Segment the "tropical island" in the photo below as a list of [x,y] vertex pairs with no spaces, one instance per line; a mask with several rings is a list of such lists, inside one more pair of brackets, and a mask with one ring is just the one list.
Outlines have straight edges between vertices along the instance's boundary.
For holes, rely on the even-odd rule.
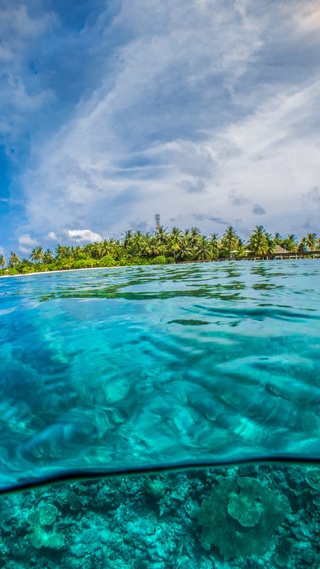
[[7,263],[4,255],[0,255],[0,275],[13,275],[62,270],[122,266],[177,263],[193,261],[197,262],[252,258],[256,256],[260,257],[277,253],[290,254],[302,254],[307,257],[310,252],[320,254],[320,240],[315,233],[308,233],[298,241],[292,233],[284,238],[278,233],[271,235],[261,225],[254,228],[246,242],[239,237],[232,226],[228,227],[221,238],[215,232],[208,237],[201,234],[200,230],[195,227],[183,231],[174,226],[169,233],[163,226],[157,226],[155,233],[127,230],[122,239],[109,239],[84,245],[70,246],[58,245],[54,253],[49,249],[45,249],[40,245],[35,247],[28,258],[20,259],[16,252],[12,251]]

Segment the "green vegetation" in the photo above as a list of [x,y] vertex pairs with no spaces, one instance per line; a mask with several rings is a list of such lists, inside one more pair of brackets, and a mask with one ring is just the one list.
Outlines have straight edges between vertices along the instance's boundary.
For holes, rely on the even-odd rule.
[[277,232],[273,237],[261,226],[257,226],[251,233],[247,242],[241,239],[236,233],[233,227],[229,226],[221,237],[214,233],[208,237],[202,235],[199,229],[195,227],[183,231],[175,227],[169,232],[161,225],[154,234],[147,233],[127,231],[121,240],[107,239],[102,242],[91,243],[83,246],[68,246],[58,245],[54,253],[50,249],[44,250],[42,246],[38,246],[33,249],[29,258],[20,260],[15,252],[11,252],[7,265],[3,255],[0,255],[0,274],[24,274],[35,272],[88,268],[151,264],[158,264],[177,263],[189,261],[203,261],[223,259],[239,259],[256,255],[263,255],[274,254],[277,245],[292,253],[304,253],[309,251],[320,250],[320,240],[315,233],[309,233],[298,242],[294,235],[289,235],[283,239]]

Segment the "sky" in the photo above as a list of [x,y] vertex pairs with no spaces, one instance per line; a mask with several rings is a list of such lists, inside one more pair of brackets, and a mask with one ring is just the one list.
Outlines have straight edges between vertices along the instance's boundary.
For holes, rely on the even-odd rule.
[[320,6],[318,0],[27,0],[0,0],[0,253],[17,252],[20,257],[27,256],[38,243],[54,250],[58,243],[76,245],[112,237],[121,238],[126,230],[155,231],[155,213],[159,213],[163,227],[198,227],[203,234],[222,233],[231,224],[241,238],[247,238],[255,225],[263,225],[269,233],[295,234],[298,238],[310,231],[320,234],[319,222],[320,214]]

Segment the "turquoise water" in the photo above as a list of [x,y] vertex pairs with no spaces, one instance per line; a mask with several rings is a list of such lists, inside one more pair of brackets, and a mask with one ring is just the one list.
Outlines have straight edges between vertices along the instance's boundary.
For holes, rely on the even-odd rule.
[[[320,477],[320,430],[319,397],[320,393],[319,260],[213,263],[78,271],[0,279],[0,429],[0,491],[13,490],[12,495],[0,497],[0,566],[6,569],[172,569],[201,569],[307,567],[319,569]],[[36,489],[34,485],[46,481],[52,484]],[[88,481],[89,475],[102,477]]]
[[0,420],[1,428],[0,457],[0,485],[2,489],[71,472],[110,472],[193,464],[213,464],[280,457],[320,459],[320,308],[320,264],[318,260],[215,263],[77,271],[0,279],[1,345]]

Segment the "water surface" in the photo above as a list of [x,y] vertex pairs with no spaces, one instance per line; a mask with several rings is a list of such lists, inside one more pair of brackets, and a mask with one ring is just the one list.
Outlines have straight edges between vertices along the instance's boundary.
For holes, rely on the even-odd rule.
[[224,463],[269,458],[320,459],[320,309],[320,260],[213,263],[75,271],[0,279],[0,369],[0,489],[71,472],[113,472],[152,467]]

